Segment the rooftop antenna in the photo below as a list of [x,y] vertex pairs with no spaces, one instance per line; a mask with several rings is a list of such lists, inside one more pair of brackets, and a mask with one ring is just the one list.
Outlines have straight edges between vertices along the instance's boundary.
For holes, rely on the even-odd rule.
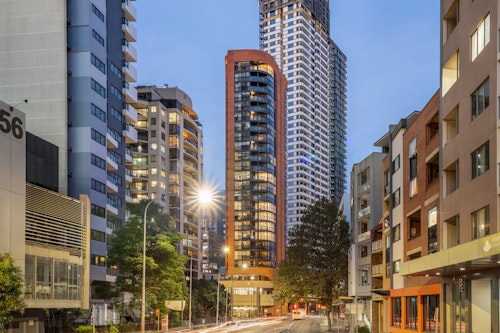
[[23,103],[28,103],[28,99],[24,99],[24,100],[18,103],[14,106],[10,106],[10,111],[12,112],[14,108],[15,108],[19,105]]

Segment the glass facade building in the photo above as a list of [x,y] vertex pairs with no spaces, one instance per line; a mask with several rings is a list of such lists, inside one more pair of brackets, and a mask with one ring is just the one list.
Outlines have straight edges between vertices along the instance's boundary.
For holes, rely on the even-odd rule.
[[[284,257],[285,235],[285,175],[284,171],[285,161],[284,132],[285,120],[284,108],[286,81],[273,58],[263,51],[255,50],[230,50],[226,57],[226,120],[227,128],[226,145],[227,149],[226,160],[227,171],[226,176],[227,207],[226,216],[227,243],[230,249],[228,255],[227,274],[232,277],[236,277],[241,286],[233,285],[239,297],[234,299],[234,315],[243,310],[244,297],[253,297],[254,293],[260,295],[249,309],[251,316],[259,314],[264,310],[273,312],[274,305],[270,296],[272,285],[270,281],[274,276],[274,271],[277,265]],[[253,286],[248,289],[247,281]]]

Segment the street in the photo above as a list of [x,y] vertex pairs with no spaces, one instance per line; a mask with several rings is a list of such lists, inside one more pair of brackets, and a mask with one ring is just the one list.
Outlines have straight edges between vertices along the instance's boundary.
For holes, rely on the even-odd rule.
[[[310,333],[327,332],[327,318],[323,316],[310,316],[309,318],[302,320],[293,320],[289,317],[261,320],[244,321],[224,326],[201,329],[192,332],[205,333],[217,332],[226,333],[232,332],[251,333],[279,333],[283,332],[290,333]],[[335,326],[334,326],[332,326],[333,332],[345,332]]]

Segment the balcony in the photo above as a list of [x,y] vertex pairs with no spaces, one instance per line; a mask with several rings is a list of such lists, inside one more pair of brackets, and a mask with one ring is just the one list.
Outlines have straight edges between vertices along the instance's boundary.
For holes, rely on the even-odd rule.
[[134,66],[129,63],[125,61],[124,61],[122,65],[122,72],[125,76],[125,80],[128,82],[136,82],[137,80],[137,70]]
[[126,190],[125,195],[125,202],[128,203],[133,203],[133,198],[132,200],[131,192],[128,190]]
[[136,62],[137,60],[137,51],[135,47],[129,42],[125,39],[123,39],[122,42],[122,51],[125,57],[126,61],[131,62]]
[[132,143],[136,143],[137,141],[137,131],[133,126],[126,124],[124,126],[123,135],[127,144]]
[[372,242],[372,253],[374,253],[382,251],[382,240],[379,240]]
[[125,123],[135,123],[137,120],[137,113],[136,109],[132,106],[128,104],[125,103],[122,110],[122,113],[125,118]]
[[107,179],[106,184],[108,193],[118,193],[118,186],[115,184],[109,179]]
[[118,164],[109,156],[109,152],[108,155],[106,158],[107,170],[110,171],[114,171],[118,170]]
[[135,42],[137,39],[137,30],[133,24],[128,22],[128,20],[124,20],[122,23],[122,30],[124,33],[126,40],[130,42]]
[[124,94],[126,103],[133,103],[137,102],[137,92],[136,88],[131,85],[127,82],[123,82],[122,93]]
[[106,134],[107,148],[113,148],[111,149],[118,148],[118,144],[117,140],[112,137],[110,133],[108,133]]
[[362,218],[370,214],[370,206],[368,206],[364,208],[359,210],[358,213],[358,219],[361,218]]
[[372,265],[372,277],[378,277],[382,276],[383,272],[383,264],[378,264],[376,265]]
[[125,153],[125,157],[126,163],[132,163],[133,160],[130,149],[127,148]]
[[135,6],[133,5],[133,1],[129,0],[122,0],[122,9],[125,15],[125,18],[130,21],[136,21],[137,17],[137,10]]
[[108,202],[106,205],[106,209],[108,213],[112,213],[113,215],[118,216],[118,209],[112,205]]

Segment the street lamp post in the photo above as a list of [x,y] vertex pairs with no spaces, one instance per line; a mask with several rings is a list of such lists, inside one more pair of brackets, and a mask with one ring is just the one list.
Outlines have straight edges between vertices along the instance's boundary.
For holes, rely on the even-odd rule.
[[145,285],[146,279],[146,225],[147,211],[149,207],[153,202],[153,200],[152,200],[147,203],[147,204],[144,210],[143,225],[143,264],[142,279],[142,283],[141,316],[141,332],[145,333],[145,312],[146,302],[145,298],[146,292],[145,294],[146,289]]
[[190,278],[189,297],[189,321],[188,326],[191,331],[192,327],[192,254],[190,257]]
[[216,313],[216,325],[220,324],[219,323],[219,304],[220,282],[219,284],[220,278],[220,270],[217,275],[217,296]]

